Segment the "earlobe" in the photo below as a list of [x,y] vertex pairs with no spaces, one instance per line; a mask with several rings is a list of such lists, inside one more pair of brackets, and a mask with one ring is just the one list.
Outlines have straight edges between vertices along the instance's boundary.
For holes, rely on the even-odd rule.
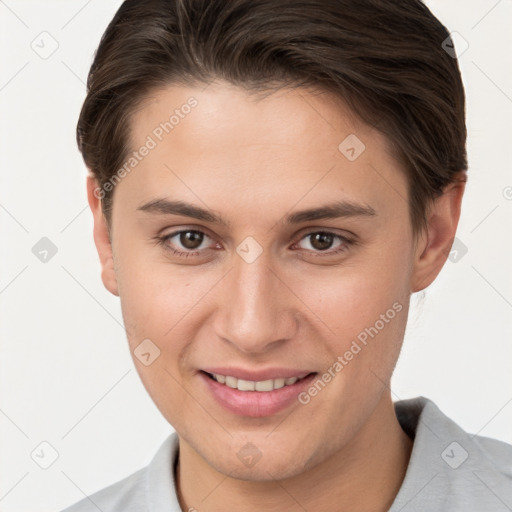
[[430,209],[428,216],[427,229],[419,238],[416,250],[413,273],[411,280],[411,293],[419,292],[431,284],[440,272],[446,261],[451,249],[457,228],[460,215],[462,199],[465,188],[465,174],[462,179],[448,185],[442,195],[435,200]]
[[119,296],[116,276],[113,255],[112,247],[109,235],[109,231],[106,219],[103,213],[101,201],[101,191],[96,180],[92,175],[87,176],[87,187],[88,203],[93,214],[94,226],[93,232],[95,244],[99,255],[102,270],[101,275],[103,283],[107,290],[113,294]]

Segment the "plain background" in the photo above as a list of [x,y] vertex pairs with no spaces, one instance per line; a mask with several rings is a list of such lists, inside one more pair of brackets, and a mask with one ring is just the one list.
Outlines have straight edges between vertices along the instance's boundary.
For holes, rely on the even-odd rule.
[[[85,169],[75,143],[75,125],[85,93],[85,81],[92,57],[103,31],[121,2],[108,0],[0,1],[0,163],[0,220],[1,224],[0,309],[0,430],[1,439],[0,510],[13,512],[58,510],[146,465],[171,430],[147,395],[133,366],[125,338],[118,299],[103,288],[92,236],[92,217],[86,205]],[[469,46],[459,59],[467,92],[469,176],[457,237],[458,251],[445,266],[437,280],[424,292],[414,296],[405,343],[392,383],[394,400],[422,395],[428,397],[466,430],[512,443],[512,180],[511,165],[512,107],[512,67],[510,63],[512,4],[511,0],[431,0],[426,3],[449,29],[461,34],[454,39],[459,50]],[[43,236],[49,238],[57,251],[45,264],[32,251]],[[38,465],[48,463],[59,454],[48,470]]]

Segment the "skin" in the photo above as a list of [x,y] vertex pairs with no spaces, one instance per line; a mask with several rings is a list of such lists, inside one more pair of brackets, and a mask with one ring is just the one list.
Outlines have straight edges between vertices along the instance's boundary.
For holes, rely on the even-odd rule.
[[[152,93],[131,118],[131,146],[138,149],[153,130],[192,95],[199,103],[115,188],[110,233],[94,189],[98,186],[93,177],[88,178],[89,203],[94,216],[94,237],[102,265],[102,278],[107,290],[120,297],[131,352],[147,337],[159,348],[160,356],[148,367],[134,357],[139,374],[154,402],[179,435],[178,494],[182,510],[219,511],[229,508],[242,511],[301,511],[305,510],[385,511],[391,506],[404,477],[413,444],[396,420],[389,385],[404,336],[411,293],[422,290],[434,280],[446,261],[457,228],[464,184],[450,185],[428,212],[428,229],[414,238],[409,220],[406,177],[381,134],[358,120],[343,103],[328,94],[302,89],[283,89],[260,99],[220,80],[205,87],[172,86]],[[396,302],[403,308],[307,405],[297,403],[277,414],[261,418],[241,417],[221,408],[205,390],[197,371],[209,365],[250,368],[287,367],[324,373],[348,350],[358,334],[374,324]],[[315,220],[289,226],[282,221],[287,214],[345,199],[372,207],[377,215]],[[189,217],[138,210],[143,203],[162,198],[185,201],[214,212],[230,223],[230,227]],[[356,134],[367,148],[355,161],[349,161],[337,148],[349,134]],[[199,230],[207,235],[190,250],[177,235],[160,245],[154,239],[181,230]],[[246,263],[235,250],[248,235],[255,239],[263,251],[253,263]],[[242,464],[236,453],[249,441],[261,452],[261,459],[250,468]],[[310,236],[322,231],[350,237],[358,242],[349,246],[335,236],[325,250]],[[187,257],[175,256],[168,247],[197,254]],[[344,244],[343,252],[331,254]]]

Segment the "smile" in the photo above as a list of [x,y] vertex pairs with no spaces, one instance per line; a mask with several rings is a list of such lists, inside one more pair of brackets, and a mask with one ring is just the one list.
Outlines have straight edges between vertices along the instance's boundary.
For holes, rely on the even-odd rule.
[[232,376],[217,374],[213,374],[207,373],[208,376],[219,383],[233,389],[236,389],[240,391],[249,391],[268,392],[288,386],[294,385],[298,381],[306,377],[299,378],[295,377],[286,378],[282,377],[259,381],[255,381],[240,379]]
[[[216,369],[211,368],[208,372],[202,369],[198,374],[205,387],[203,391],[225,410],[240,416],[249,417],[269,417],[291,407],[299,407],[298,395],[306,389],[317,376],[316,372],[307,372],[289,369],[280,370],[276,368],[259,371],[244,371],[240,369]],[[236,373],[245,379],[225,374]],[[280,377],[270,378],[274,375],[280,375]],[[249,380],[250,377],[258,380]]]

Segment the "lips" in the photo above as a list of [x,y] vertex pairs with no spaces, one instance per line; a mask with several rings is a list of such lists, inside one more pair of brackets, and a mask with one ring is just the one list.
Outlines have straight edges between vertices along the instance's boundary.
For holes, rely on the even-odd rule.
[[[261,417],[273,415],[293,405],[300,406],[297,395],[307,388],[316,376],[316,372],[307,372],[289,369],[274,369],[256,372],[230,368],[211,368],[198,374],[206,388],[207,395],[212,397],[215,403],[234,414],[249,417]],[[225,378],[224,384],[216,379],[219,375]],[[253,379],[247,379],[248,375]],[[286,384],[288,378],[290,384]],[[274,387],[277,382],[278,388]],[[284,379],[283,386],[280,386]],[[257,384],[260,389],[256,389]]]

